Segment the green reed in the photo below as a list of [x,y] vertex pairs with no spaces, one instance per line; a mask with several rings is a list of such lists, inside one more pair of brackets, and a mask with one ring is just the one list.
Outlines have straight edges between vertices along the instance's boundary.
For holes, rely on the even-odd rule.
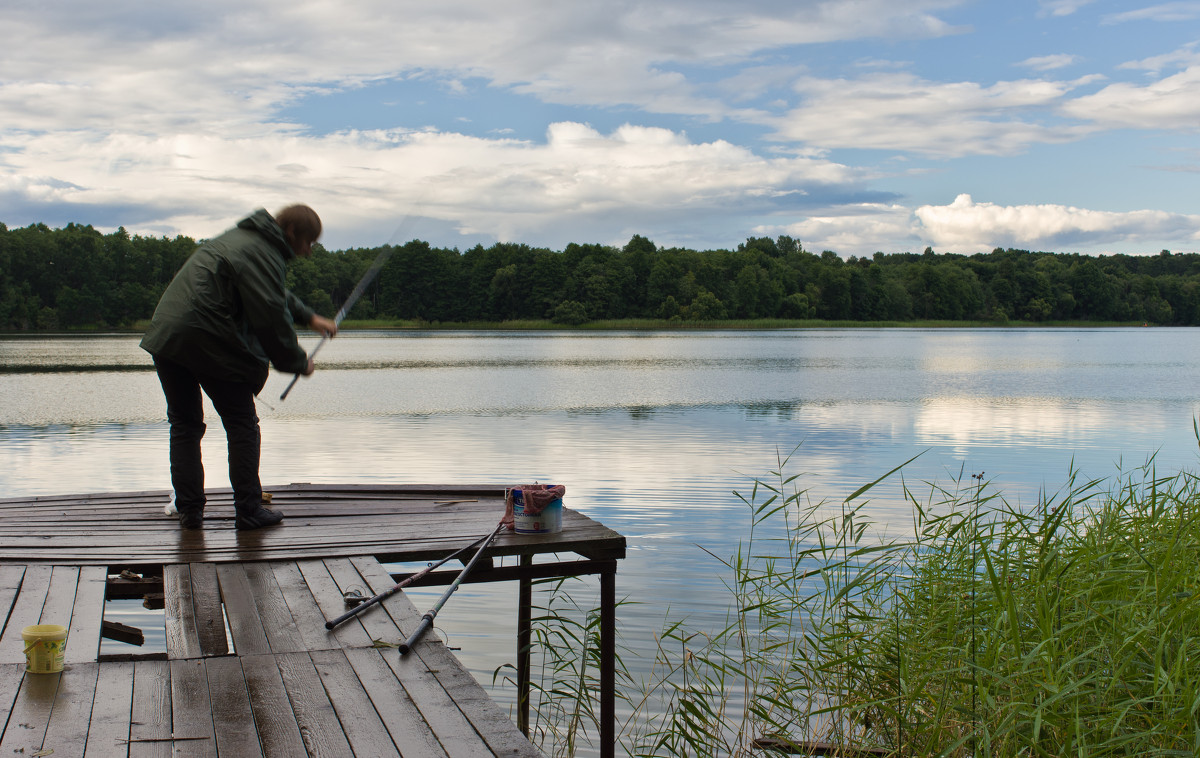
[[[1191,472],[1159,477],[1152,462],[1108,480],[1082,481],[1071,471],[1064,486],[1026,509],[1008,502],[978,473],[943,485],[923,483],[919,494],[900,480],[914,517],[909,535],[887,538],[869,516],[868,494],[898,468],[840,501],[815,500],[784,457],[767,477],[755,479],[747,495],[735,493],[747,509],[751,530],[734,556],[718,558],[731,603],[726,623],[713,630],[692,630],[682,621],[665,619],[648,673],[634,679],[624,660],[618,660],[623,751],[634,756],[733,756],[759,754],[767,746],[799,752],[819,741],[845,749],[874,748],[893,756],[1107,756],[1200,754],[1200,491]],[[555,755],[572,755],[595,737],[598,660],[596,614],[573,604],[570,583],[547,584],[533,648],[542,668],[535,682],[536,738]]]

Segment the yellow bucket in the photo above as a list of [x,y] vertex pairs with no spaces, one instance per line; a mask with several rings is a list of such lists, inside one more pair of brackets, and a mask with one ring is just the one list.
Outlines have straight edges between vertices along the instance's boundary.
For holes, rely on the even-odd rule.
[[63,668],[67,633],[67,628],[61,625],[47,624],[26,626],[22,631],[22,637],[24,641],[28,672],[35,673],[54,673],[61,672]]

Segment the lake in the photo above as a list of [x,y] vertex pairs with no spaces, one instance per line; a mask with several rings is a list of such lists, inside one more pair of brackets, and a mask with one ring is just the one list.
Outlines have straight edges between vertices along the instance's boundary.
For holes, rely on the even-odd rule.
[[[558,483],[567,486],[566,504],[628,536],[630,554],[618,567],[618,594],[637,602],[619,611],[621,641],[637,655],[649,655],[667,609],[701,627],[721,622],[727,605],[717,556],[732,555],[749,527],[747,508],[737,498],[794,450],[789,468],[816,497],[838,501],[913,456],[902,480],[918,491],[980,473],[1013,504],[1034,505],[1042,489],[1058,490],[1072,466],[1084,477],[1108,477],[1155,457],[1160,473],[1189,468],[1197,461],[1195,377],[1200,376],[1200,328],[1114,328],[1110,329],[844,330],[595,332],[345,332],[321,350],[317,372],[279,401],[290,376],[274,374],[262,394],[263,485],[297,482],[479,483]],[[0,338],[0,497],[169,488],[165,407],[149,358],[130,335]],[[514,659],[515,585],[471,585],[460,590],[438,616],[438,631],[487,687],[494,667]],[[900,534],[911,528],[899,473],[871,493],[871,512],[884,531]],[[227,486],[223,429],[209,406],[205,455],[209,486]],[[436,589],[410,593],[422,611],[442,592]]]

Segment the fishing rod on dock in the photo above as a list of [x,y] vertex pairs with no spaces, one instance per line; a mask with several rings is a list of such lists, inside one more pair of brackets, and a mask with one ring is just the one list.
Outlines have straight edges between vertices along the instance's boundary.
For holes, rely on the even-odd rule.
[[386,599],[407,586],[426,576],[434,570],[446,563],[481,545],[485,540],[490,541],[492,534],[478,539],[440,560],[401,581],[392,587],[364,600],[356,606],[340,616],[325,623],[326,629],[331,630],[370,607]]
[[432,625],[436,615],[474,567],[484,552],[494,540],[504,525],[503,518],[491,533],[482,540],[482,545],[433,607],[423,615],[419,624],[407,640],[399,645],[398,649],[401,656],[406,655]]

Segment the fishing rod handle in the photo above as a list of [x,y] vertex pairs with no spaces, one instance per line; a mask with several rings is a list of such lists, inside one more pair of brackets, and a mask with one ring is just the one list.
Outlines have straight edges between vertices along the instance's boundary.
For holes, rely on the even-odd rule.
[[[284,400],[288,395],[301,376],[302,375],[298,373],[294,375],[291,381],[280,396],[280,400]],[[321,339],[308,355],[308,359],[310,360],[314,359],[316,355],[327,339],[327,336],[322,335]]]
[[432,625],[436,611],[432,610],[422,616],[421,621],[409,638],[398,646],[399,654],[402,656],[406,655]]

